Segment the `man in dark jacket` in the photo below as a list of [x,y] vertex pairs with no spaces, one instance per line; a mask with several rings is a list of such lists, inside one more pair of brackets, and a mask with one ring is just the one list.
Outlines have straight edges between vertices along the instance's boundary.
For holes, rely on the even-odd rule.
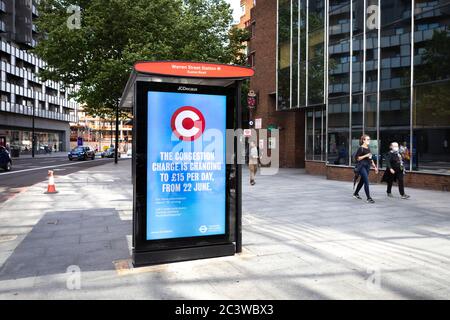
[[404,188],[404,165],[402,157],[399,151],[399,146],[397,142],[392,142],[390,145],[390,151],[386,155],[386,170],[382,178],[382,182],[387,182],[387,197],[393,197],[391,192],[393,183],[396,182],[398,183],[399,191],[402,199],[407,199],[411,197],[405,193]]

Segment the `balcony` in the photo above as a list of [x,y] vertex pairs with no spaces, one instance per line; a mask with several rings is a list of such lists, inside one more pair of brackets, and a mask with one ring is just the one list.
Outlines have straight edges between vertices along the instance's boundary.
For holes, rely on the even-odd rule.
[[[78,121],[77,117],[62,113],[39,109],[35,108],[35,116],[37,117],[56,120],[60,121],[71,122],[76,122]],[[0,101],[0,111],[8,112],[26,115],[31,116],[33,115],[33,107],[26,106],[18,104],[14,104],[4,101]]]
[[330,84],[328,88],[329,88],[329,93],[332,94],[348,94],[350,88],[349,83],[337,83],[335,84]]
[[330,35],[337,35],[347,33],[345,34],[349,33],[350,29],[350,25],[347,21],[347,23],[338,24],[334,25],[331,25],[329,29],[330,31]]
[[39,13],[36,6],[33,4],[32,9],[32,13],[34,17],[35,15],[35,17],[39,16]]

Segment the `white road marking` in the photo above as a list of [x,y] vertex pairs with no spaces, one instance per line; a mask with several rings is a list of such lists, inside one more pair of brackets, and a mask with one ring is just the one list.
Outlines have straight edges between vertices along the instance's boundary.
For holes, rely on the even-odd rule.
[[[44,169],[56,168],[58,167],[71,166],[86,163],[88,162],[76,162],[74,163],[65,164],[50,166],[40,167],[38,168],[26,169],[18,171],[13,171],[0,174],[0,176],[13,174],[18,173],[33,171]],[[106,161],[111,159],[98,159],[95,161]]]

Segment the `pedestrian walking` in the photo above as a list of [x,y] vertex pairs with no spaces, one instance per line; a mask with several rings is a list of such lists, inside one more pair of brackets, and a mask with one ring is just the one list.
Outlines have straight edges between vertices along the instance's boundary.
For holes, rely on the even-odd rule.
[[392,192],[392,186],[394,182],[398,183],[399,192],[402,199],[407,199],[411,197],[405,193],[404,188],[404,178],[405,168],[402,155],[400,152],[398,143],[393,141],[390,145],[390,151],[386,155],[386,170],[382,178],[382,182],[387,182],[387,197],[393,197]]
[[355,169],[355,176],[359,176],[360,180],[352,196],[356,199],[363,199],[359,196],[359,192],[363,186],[367,199],[367,203],[374,203],[374,200],[370,197],[369,182],[369,174],[371,166],[375,169],[376,174],[378,174],[378,169],[375,164],[372,158],[372,154],[369,147],[370,139],[369,135],[363,135],[360,139],[360,146],[355,154],[355,160],[357,163]]
[[253,185],[255,184],[255,176],[257,171],[259,155],[258,157],[258,150],[254,141],[250,141],[249,158],[249,162],[250,180],[250,184]]

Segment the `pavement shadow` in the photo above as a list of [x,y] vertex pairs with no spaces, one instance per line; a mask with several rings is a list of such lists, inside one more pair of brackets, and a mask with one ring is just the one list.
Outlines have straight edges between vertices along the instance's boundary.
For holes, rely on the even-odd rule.
[[113,208],[104,208],[100,209],[85,209],[79,210],[47,212],[13,251],[0,269],[0,280],[20,279],[30,277],[66,273],[69,266],[77,266],[83,271],[114,270],[113,261],[130,258],[128,239],[131,239],[132,229],[131,220],[122,220],[117,210]]

